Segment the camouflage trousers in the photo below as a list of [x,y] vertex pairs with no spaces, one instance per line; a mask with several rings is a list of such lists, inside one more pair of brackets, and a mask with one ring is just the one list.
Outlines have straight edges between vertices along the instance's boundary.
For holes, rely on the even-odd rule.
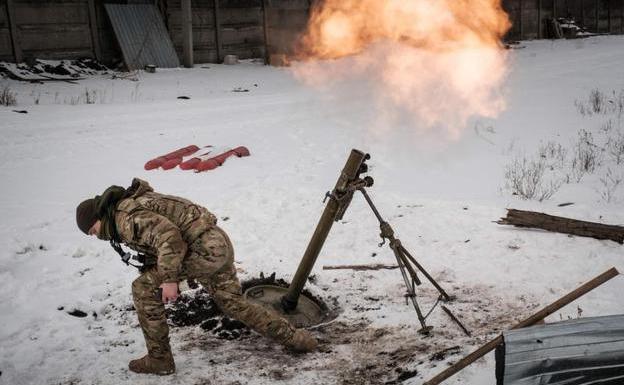
[[[189,246],[187,254],[183,262],[181,279],[195,279],[207,289],[224,314],[231,318],[238,320],[262,335],[273,339],[281,343],[286,343],[292,336],[295,330],[293,325],[273,311],[248,301],[242,295],[241,286],[236,274],[232,244],[224,231],[216,226],[206,232]],[[161,300],[157,299],[155,294],[162,283],[156,268],[152,268],[139,276],[132,284],[132,294],[139,322],[143,332],[148,352],[152,357],[162,357],[170,352],[169,334],[164,305]]]

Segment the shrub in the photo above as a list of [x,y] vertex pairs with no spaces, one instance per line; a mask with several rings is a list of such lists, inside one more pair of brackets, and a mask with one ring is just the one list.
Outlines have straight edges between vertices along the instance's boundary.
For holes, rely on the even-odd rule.
[[12,91],[8,85],[5,85],[0,92],[0,105],[7,106],[12,106],[17,104],[16,94]]
[[547,180],[545,177],[545,172],[547,168],[546,159],[540,157],[536,160],[531,160],[524,157],[520,158],[515,158],[511,164],[506,167],[505,174],[505,178],[509,187],[514,195],[517,195],[524,199],[536,199],[540,202],[551,197],[562,186],[562,181],[558,180]]

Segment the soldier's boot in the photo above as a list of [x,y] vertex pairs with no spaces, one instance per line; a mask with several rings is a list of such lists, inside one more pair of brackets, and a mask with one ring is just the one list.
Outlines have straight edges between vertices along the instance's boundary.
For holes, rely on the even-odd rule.
[[284,340],[284,345],[298,352],[310,352],[315,350],[318,346],[318,342],[316,338],[312,334],[306,330],[302,329],[296,329],[292,336],[285,341]]
[[129,366],[129,370],[136,373],[163,375],[169,375],[175,372],[175,364],[171,353],[170,352],[161,357],[154,357],[148,354],[141,358],[130,361]]

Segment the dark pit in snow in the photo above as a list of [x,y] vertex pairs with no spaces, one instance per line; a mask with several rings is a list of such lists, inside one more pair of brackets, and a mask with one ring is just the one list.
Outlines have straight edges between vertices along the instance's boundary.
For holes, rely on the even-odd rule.
[[87,316],[87,313],[84,312],[78,309],[74,309],[74,310],[68,312],[68,314],[76,317],[83,318]]
[[[167,313],[170,324],[174,327],[181,327],[198,325],[204,330],[210,332],[219,338],[231,340],[240,338],[246,335],[250,334],[250,330],[242,322],[231,319],[223,314],[207,291],[203,288],[187,293],[183,293],[174,304],[167,308]],[[262,273],[259,277],[246,280],[241,282],[243,292],[249,288],[254,286],[267,284],[283,287],[288,287],[289,283],[282,279],[275,279],[275,273],[266,278]],[[304,293],[320,305],[323,310],[327,309],[326,304],[319,298],[304,290]]]

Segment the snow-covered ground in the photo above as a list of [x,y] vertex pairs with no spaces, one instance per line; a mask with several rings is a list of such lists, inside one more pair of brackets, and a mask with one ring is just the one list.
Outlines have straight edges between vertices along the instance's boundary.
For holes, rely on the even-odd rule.
[[[624,224],[624,187],[615,182],[624,178],[624,163],[617,164],[607,148],[624,128],[623,117],[614,112],[582,116],[577,105],[597,89],[607,95],[624,90],[624,36],[567,41],[522,42],[525,48],[509,51],[511,68],[506,87],[507,110],[496,119],[472,119],[459,139],[451,140],[440,131],[424,129],[408,117],[393,120],[382,129],[373,97],[354,84],[344,84],[332,93],[301,85],[288,69],[245,63],[232,66],[214,65],[139,74],[139,81],[111,79],[110,75],[92,76],[75,84],[59,82],[36,84],[0,79],[17,94],[18,106],[0,108],[0,219],[0,281],[4,290],[0,302],[0,384],[331,384],[381,383],[397,379],[403,370],[419,372],[405,382],[418,385],[505,328],[612,266],[624,269],[622,246],[614,242],[502,226],[493,223],[511,207],[612,224]],[[449,306],[475,335],[468,339],[438,307],[427,321],[434,326],[434,337],[420,337],[415,311],[405,304],[403,283],[397,270],[368,271],[322,270],[322,265],[394,262],[388,247],[378,248],[378,224],[361,197],[356,196],[343,221],[335,224],[313,272],[317,279],[307,287],[314,293],[338,304],[338,319],[314,331],[322,342],[321,352],[295,356],[255,335],[228,342],[196,327],[173,328],[171,335],[179,372],[168,378],[128,374],[126,362],[144,353],[143,339],[133,312],[121,310],[131,305],[130,284],[137,272],[122,265],[107,243],[86,237],[75,227],[75,205],[114,184],[127,186],[135,176],[148,180],[157,191],[186,197],[210,208],[233,240],[242,279],[273,272],[285,279],[291,278],[321,213],[324,193],[332,188],[352,147],[371,153],[370,174],[376,181],[369,193],[404,244],[457,300]],[[546,175],[556,182],[571,177],[548,201],[522,200],[506,188],[505,170],[516,158],[539,159],[538,148],[550,142],[567,150],[566,156],[541,157],[553,162]],[[222,168],[199,174],[178,170],[144,171],[143,164],[150,158],[190,144],[248,146],[251,157],[228,160]],[[624,313],[624,280],[618,277],[548,318],[548,322],[571,317]],[[599,159],[595,171],[578,179],[571,165],[580,129],[591,133]],[[452,378],[448,384],[494,384],[494,357],[490,354]],[[417,290],[425,311],[435,302],[436,291],[426,283]],[[460,345],[461,353],[434,360],[434,352]],[[90,314],[77,319],[66,312],[76,308]]]

